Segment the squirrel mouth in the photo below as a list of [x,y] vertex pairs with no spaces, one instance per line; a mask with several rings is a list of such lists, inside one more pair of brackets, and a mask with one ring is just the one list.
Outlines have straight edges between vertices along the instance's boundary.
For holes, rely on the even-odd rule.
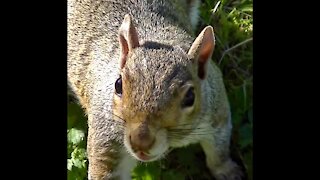
[[146,161],[145,162],[149,161],[154,157],[150,156],[144,152],[143,151],[139,151],[135,153],[138,158],[142,161]]

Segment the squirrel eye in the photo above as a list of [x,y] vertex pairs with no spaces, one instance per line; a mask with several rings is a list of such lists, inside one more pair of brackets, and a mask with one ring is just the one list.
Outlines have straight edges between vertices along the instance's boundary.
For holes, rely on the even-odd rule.
[[115,88],[117,95],[121,97],[122,93],[122,80],[121,76],[116,80],[115,84]]
[[192,86],[191,88],[189,88],[184,98],[182,103],[182,107],[189,107],[193,106],[195,98],[194,89]]

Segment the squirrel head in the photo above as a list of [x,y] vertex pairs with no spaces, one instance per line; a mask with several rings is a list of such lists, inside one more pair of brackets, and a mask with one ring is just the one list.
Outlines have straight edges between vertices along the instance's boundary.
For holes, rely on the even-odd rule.
[[117,117],[121,117],[125,122],[124,139],[124,143],[128,151],[137,159],[141,161],[151,161],[156,160],[164,156],[170,147],[178,146],[183,144],[183,137],[192,131],[192,127],[199,116],[200,109],[202,105],[201,85],[207,76],[207,66],[211,58],[215,45],[213,29],[210,25],[204,28],[189,48],[188,52],[177,46],[166,45],[155,42],[145,42],[140,45],[138,34],[130,16],[126,15],[119,30],[120,58],[120,72],[119,77],[116,81],[113,102],[113,112]]

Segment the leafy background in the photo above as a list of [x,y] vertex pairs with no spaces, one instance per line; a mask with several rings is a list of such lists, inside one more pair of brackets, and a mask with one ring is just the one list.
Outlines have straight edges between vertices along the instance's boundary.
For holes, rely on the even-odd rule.
[[[224,0],[220,1],[212,0],[202,0],[202,4],[200,8],[200,22],[196,32],[199,33],[208,23],[214,27],[216,41],[216,45],[212,60],[221,68],[223,75],[231,106],[233,121],[233,133],[231,151],[233,159],[240,164],[246,173],[246,179],[252,180],[252,124],[253,120],[252,105],[252,36],[253,22],[252,15],[253,11],[252,4],[252,0]],[[133,179],[138,180],[165,179],[183,180],[186,179],[210,179],[210,175],[205,163],[205,157],[199,145],[192,145],[186,148],[181,148],[173,150],[165,159],[153,163],[140,164],[133,170],[132,175]],[[68,174],[68,180],[80,180],[87,179],[87,169],[88,163],[86,153],[86,143],[87,129],[86,118],[81,109],[69,95],[68,110],[68,127],[67,131],[68,143],[68,158],[67,162]]]

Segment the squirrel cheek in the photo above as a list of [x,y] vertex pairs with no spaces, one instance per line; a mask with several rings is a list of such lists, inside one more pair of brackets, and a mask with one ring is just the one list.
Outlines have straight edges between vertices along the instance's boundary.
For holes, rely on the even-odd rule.
[[172,118],[167,118],[163,120],[160,122],[162,128],[167,128],[174,127],[176,125],[176,121]]
[[179,106],[173,106],[175,107],[168,110],[165,111],[166,113],[162,115],[161,119],[157,122],[159,122],[158,127],[163,128],[169,128],[177,126],[178,121],[179,123],[179,118],[180,118],[182,114],[180,109],[179,111]]

